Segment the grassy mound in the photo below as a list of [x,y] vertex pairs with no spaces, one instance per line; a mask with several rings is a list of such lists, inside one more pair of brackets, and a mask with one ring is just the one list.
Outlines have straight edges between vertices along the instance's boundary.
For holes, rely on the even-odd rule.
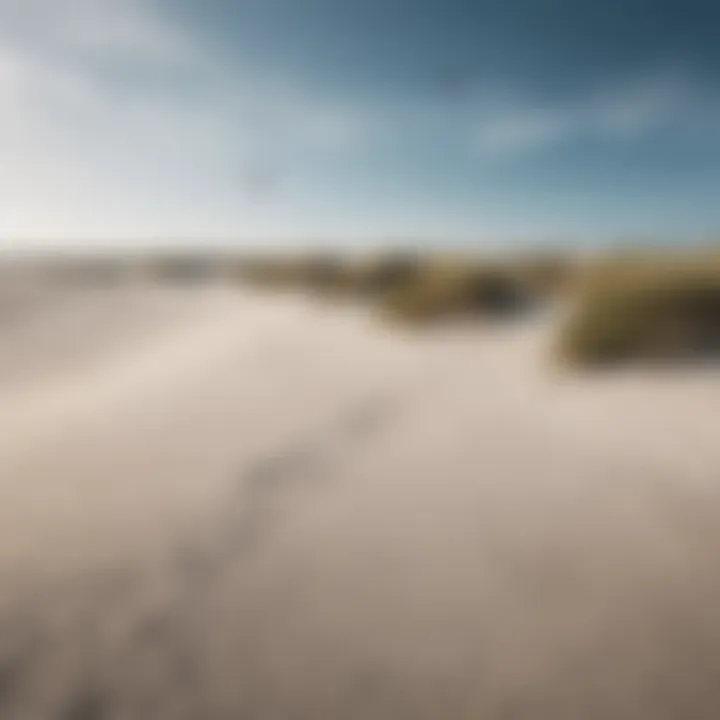
[[518,258],[507,264],[508,271],[513,273],[519,282],[531,294],[539,298],[547,299],[564,295],[577,283],[580,272],[577,263],[568,257],[557,254],[538,254],[533,256]]
[[606,364],[634,359],[678,359],[695,357],[720,352],[720,263],[706,262],[632,263],[602,268],[589,282],[577,309],[562,333],[559,350],[562,357],[573,364],[590,365]]
[[477,315],[498,317],[510,315],[532,302],[539,302],[557,295],[568,274],[568,264],[563,258],[535,257],[492,262],[483,261],[472,255],[445,253],[429,253],[424,255],[408,251],[397,251],[362,257],[342,257],[318,254],[295,257],[281,256],[248,259],[243,265],[241,277],[252,284],[273,289],[291,289],[318,293],[327,298],[355,298],[370,302],[386,318],[408,322],[424,323],[449,318]]
[[403,287],[412,282],[421,270],[422,264],[418,257],[411,253],[392,253],[348,262],[345,268],[343,289],[348,294],[366,299],[377,300]]
[[476,315],[499,316],[513,312],[523,305],[525,299],[521,285],[513,274],[502,269],[488,266],[437,262],[429,264],[418,272],[413,279],[387,294],[381,305],[381,312],[386,318],[415,323],[426,323],[451,318],[458,318]]

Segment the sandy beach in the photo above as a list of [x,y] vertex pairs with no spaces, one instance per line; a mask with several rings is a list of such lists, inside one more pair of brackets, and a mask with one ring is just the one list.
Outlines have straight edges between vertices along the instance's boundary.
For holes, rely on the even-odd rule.
[[712,720],[720,716],[720,379],[717,368],[633,370],[584,376],[562,372],[548,360],[553,324],[543,317],[414,333],[388,329],[357,308],[328,308],[313,300],[251,293],[227,287],[165,288],[136,284],[94,289],[52,289],[0,322],[0,717],[10,720],[404,720],[621,720]]

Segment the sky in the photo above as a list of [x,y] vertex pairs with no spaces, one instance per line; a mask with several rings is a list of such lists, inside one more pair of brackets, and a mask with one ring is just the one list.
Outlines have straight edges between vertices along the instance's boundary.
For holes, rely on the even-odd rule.
[[5,244],[230,243],[308,242],[367,243],[384,241],[510,243],[565,240],[579,242],[635,237],[682,238],[711,235],[720,229],[720,5],[707,0],[7,0],[0,0],[0,238]]

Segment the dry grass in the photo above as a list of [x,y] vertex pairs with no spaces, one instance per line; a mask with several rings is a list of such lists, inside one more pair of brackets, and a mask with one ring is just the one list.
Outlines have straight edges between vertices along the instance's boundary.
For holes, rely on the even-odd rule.
[[605,364],[635,359],[667,359],[712,354],[720,350],[720,252],[635,250],[606,254],[583,264],[563,254],[528,254],[491,261],[470,254],[398,252],[351,258],[322,253],[245,259],[241,264],[240,277],[262,287],[317,293],[330,300],[351,298],[369,302],[382,319],[396,323],[420,325],[466,318],[507,318],[536,305],[562,299],[571,304],[571,318],[561,330],[557,350],[565,362],[580,365]]
[[398,251],[356,258],[326,255],[282,256],[246,259],[241,265],[238,276],[256,286],[271,288],[311,291],[333,300],[349,298],[360,299],[372,303],[384,318],[416,323],[470,315],[498,315],[527,306],[529,301],[544,300],[565,291],[575,270],[565,257],[549,255],[524,256],[510,260],[489,262],[470,254],[432,253],[424,254]]
[[381,305],[381,314],[388,318],[415,323],[433,322],[445,319],[480,315],[487,316],[505,315],[526,305],[527,295],[517,275],[501,267],[476,263],[463,263],[439,260],[428,264],[409,282],[389,293]]
[[696,256],[638,257],[601,263],[590,271],[576,309],[561,334],[559,347],[560,357],[573,364],[588,365],[607,364],[630,360],[668,360],[716,354],[720,349],[720,261],[714,256]]

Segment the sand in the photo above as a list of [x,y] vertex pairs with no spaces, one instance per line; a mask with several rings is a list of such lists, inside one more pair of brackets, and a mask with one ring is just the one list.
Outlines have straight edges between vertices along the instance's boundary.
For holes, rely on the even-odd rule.
[[253,295],[225,287],[166,289],[139,285],[91,290],[53,289],[0,325],[0,718],[37,720],[326,719],[692,719],[720,717],[720,374],[715,368],[626,372],[585,377],[560,372],[548,362],[551,318],[529,318],[506,325],[450,328],[421,334],[390,331],[354,308],[330,309],[300,298]]

